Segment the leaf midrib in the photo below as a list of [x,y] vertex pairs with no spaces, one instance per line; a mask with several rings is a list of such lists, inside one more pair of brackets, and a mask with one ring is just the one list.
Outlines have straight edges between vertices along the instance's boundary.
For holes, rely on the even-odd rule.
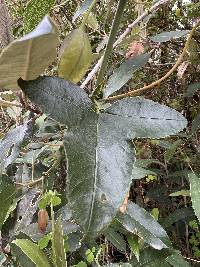
[[97,185],[97,179],[98,163],[97,165],[98,159],[98,144],[99,128],[99,115],[98,117],[96,127],[96,139],[95,156],[95,161],[94,178],[94,184],[93,188],[92,199],[90,211],[88,225],[86,233],[86,236],[88,231],[89,233],[90,226],[92,221],[94,205],[96,193]]

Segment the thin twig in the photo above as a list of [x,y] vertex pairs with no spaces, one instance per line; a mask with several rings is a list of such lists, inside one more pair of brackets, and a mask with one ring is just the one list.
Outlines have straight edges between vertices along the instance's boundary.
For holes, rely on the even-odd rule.
[[107,98],[108,99],[102,99],[105,101],[112,101],[121,99],[125,97],[138,95],[139,94],[147,90],[149,90],[155,88],[155,87],[160,85],[160,83],[167,79],[171,74],[175,71],[182,61],[184,57],[187,52],[189,45],[194,33],[196,30],[200,25],[200,18],[192,29],[189,35],[182,52],[174,65],[164,76],[150,84],[138,89],[122,94]]
[[[138,24],[147,16],[155,11],[162,5],[170,1],[171,0],[160,0],[155,4],[147,11],[146,11],[140,16],[132,23],[128,26],[126,30],[122,33],[113,45],[113,49],[114,48],[130,33],[133,28],[134,27]],[[94,67],[88,75],[84,82],[82,83],[80,87],[83,88],[85,87],[94,76],[100,67],[102,63],[103,59],[103,55],[98,61]]]

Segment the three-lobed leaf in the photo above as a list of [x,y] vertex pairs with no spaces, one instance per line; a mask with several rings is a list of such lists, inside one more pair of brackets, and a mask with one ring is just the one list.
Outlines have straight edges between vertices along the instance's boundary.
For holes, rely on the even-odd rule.
[[46,16],[36,28],[34,31],[28,34],[23,37],[12,42],[3,50],[0,56],[0,88],[10,89],[17,90],[19,89],[17,82],[17,80],[21,77],[26,80],[30,80],[34,79],[43,72],[48,65],[52,63],[52,62],[56,56],[56,48],[58,44],[58,31],[56,26],[52,20],[47,16]]
[[80,28],[73,30],[65,39],[61,47],[59,63],[58,68],[58,72],[59,76],[71,82],[76,83],[80,81],[83,77],[87,71],[92,59],[92,51],[90,43],[86,33]]
[[140,98],[133,98],[121,100],[116,102],[102,112],[96,113],[92,102],[84,91],[79,87],[60,78],[52,77],[41,77],[33,81],[27,81],[20,80],[19,84],[27,96],[46,113],[56,120],[67,125],[67,129],[65,133],[64,143],[67,154],[68,166],[68,182],[69,186],[68,194],[69,204],[73,213],[73,217],[81,226],[86,236],[94,236],[110,223],[116,214],[122,203],[129,189],[132,178],[133,164],[135,160],[135,155],[133,146],[130,140],[136,137],[164,137],[171,134],[175,134],[186,126],[186,120],[181,114],[167,107],[146,99]]

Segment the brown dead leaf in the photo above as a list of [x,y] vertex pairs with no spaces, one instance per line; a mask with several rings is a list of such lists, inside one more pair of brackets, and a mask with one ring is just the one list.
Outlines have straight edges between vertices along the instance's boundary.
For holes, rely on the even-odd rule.
[[144,47],[142,43],[138,41],[133,41],[128,48],[126,53],[125,58],[128,59],[128,58],[137,56],[143,53],[144,51]]

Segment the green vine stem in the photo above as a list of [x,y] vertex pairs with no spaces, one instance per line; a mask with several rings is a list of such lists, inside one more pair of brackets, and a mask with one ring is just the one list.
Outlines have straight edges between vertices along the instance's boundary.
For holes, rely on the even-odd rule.
[[105,52],[103,58],[102,64],[97,78],[96,84],[96,88],[102,83],[105,72],[107,68],[108,61],[113,48],[113,46],[116,36],[121,20],[125,6],[126,6],[127,0],[119,0],[116,13],[114,19],[111,29],[108,41]]
[[87,22],[89,16],[91,12],[97,1],[98,0],[93,0],[87,11],[85,13],[83,17],[82,24],[81,22],[81,27],[84,31],[85,25]]

